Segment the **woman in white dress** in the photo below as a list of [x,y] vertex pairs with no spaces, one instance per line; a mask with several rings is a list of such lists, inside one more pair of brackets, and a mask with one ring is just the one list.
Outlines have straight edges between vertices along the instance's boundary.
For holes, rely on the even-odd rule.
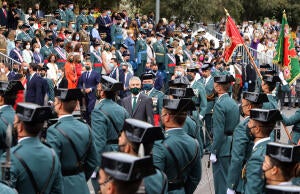
[[104,51],[102,53],[102,57],[101,55],[103,63],[102,70],[101,74],[104,75],[105,75],[109,74],[114,67],[113,64],[110,64],[111,59],[113,55],[111,51],[111,48],[109,44],[107,42],[104,46]]
[[32,63],[33,57],[33,52],[31,51],[31,47],[30,42],[26,42],[24,45],[24,48],[22,52],[22,56],[24,61],[25,62],[29,64]]
[[47,71],[47,78],[52,80],[55,85],[58,79],[58,74],[57,76],[58,70],[58,68],[56,62],[57,58],[55,54],[50,54],[48,58],[48,62],[47,66],[49,69]]

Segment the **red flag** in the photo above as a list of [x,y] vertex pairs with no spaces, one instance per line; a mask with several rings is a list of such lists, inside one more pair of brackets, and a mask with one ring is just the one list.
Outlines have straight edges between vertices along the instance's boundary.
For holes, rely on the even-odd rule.
[[239,31],[236,26],[234,21],[232,19],[228,13],[227,12],[226,26],[225,43],[225,47],[223,55],[225,63],[229,63],[228,62],[237,46],[243,45],[243,39],[241,36]]

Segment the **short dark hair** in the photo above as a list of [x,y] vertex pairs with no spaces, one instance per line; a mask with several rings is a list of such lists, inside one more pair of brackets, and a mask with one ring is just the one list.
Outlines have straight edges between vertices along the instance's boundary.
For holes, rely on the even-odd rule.
[[103,91],[105,95],[105,98],[108,99],[114,100],[116,96],[116,93],[111,91]]
[[294,173],[296,165],[297,165],[297,162],[282,162],[274,158],[273,159],[270,155],[270,161],[273,166],[277,166],[280,170],[282,174],[283,178],[284,176],[285,181],[289,181],[291,178],[295,176],[295,173]]
[[226,83],[222,84],[223,83],[218,83],[222,88],[224,91],[228,92],[230,88],[231,84],[230,83]]
[[187,112],[177,112],[179,111],[165,109],[168,114],[172,117],[173,117],[173,122],[181,126],[183,126],[185,122],[187,116]]
[[117,59],[116,58],[112,58],[110,59],[116,63],[118,63]]
[[60,101],[62,102],[64,111],[65,111],[70,114],[74,111],[77,105],[77,100],[72,100],[70,101]]
[[273,91],[275,89],[276,85],[276,83],[270,82],[265,82],[267,85],[269,89],[269,91]]
[[117,193],[128,194],[136,193],[139,188],[140,185],[142,181],[142,179],[137,180],[128,182],[129,181],[124,181],[113,179],[113,183],[116,187],[116,189]]
[[37,71],[38,67],[39,66],[35,63],[30,63],[29,66],[34,70],[32,71]]
[[15,105],[16,97],[17,99],[16,94],[15,92],[13,93],[6,94],[4,93],[0,95],[4,98],[4,104],[13,106]]
[[41,123],[35,122],[28,122],[20,121],[24,123],[24,127],[26,132],[31,136],[37,136],[43,127],[44,123],[42,121]]

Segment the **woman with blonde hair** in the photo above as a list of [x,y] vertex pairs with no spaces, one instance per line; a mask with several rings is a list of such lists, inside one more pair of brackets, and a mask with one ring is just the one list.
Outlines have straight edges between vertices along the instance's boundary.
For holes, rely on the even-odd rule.
[[74,61],[74,55],[70,54],[67,59],[67,62],[65,64],[65,75],[68,81],[68,89],[72,89],[77,87],[77,83],[78,81],[77,77],[76,68]]
[[7,40],[7,47],[6,49],[8,57],[9,55],[12,49],[13,50],[15,47],[15,42],[16,32],[15,30],[11,30],[8,35]]

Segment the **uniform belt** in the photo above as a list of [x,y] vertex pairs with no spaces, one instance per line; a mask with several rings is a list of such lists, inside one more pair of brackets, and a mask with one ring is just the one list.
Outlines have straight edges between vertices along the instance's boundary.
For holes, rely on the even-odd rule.
[[118,144],[118,139],[114,140],[109,140],[105,143],[110,144]]
[[175,64],[168,64],[168,67],[175,67],[177,65]]
[[102,64],[100,63],[94,63],[94,67],[102,67]]
[[69,170],[62,170],[62,175],[65,176],[71,176],[76,175],[84,171],[82,170],[84,169],[78,168],[77,169]]
[[66,21],[61,21],[61,23],[66,23]]
[[157,55],[166,55],[163,53],[154,53]]
[[4,49],[0,48],[0,51],[6,51],[6,49]]
[[184,182],[180,180],[176,181],[169,181],[168,184],[168,191],[179,190],[183,188],[184,186]]

